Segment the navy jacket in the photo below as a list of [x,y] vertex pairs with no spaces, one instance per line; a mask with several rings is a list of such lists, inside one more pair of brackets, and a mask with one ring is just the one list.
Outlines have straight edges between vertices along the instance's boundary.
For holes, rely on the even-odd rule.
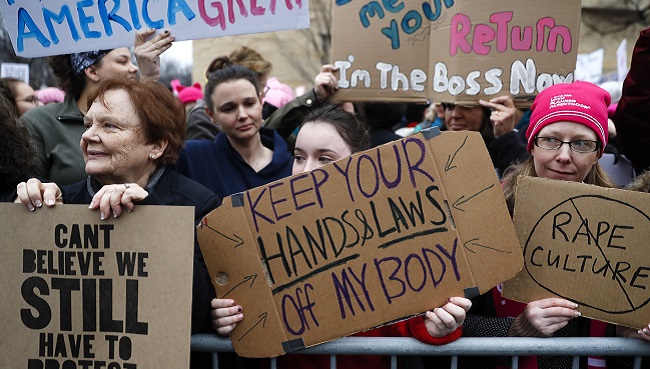
[[262,144],[273,151],[273,158],[271,163],[258,172],[254,171],[236,150],[232,148],[224,133],[219,133],[214,141],[200,140],[187,141],[176,166],[178,172],[198,182],[212,191],[221,198],[272,182],[291,175],[292,156],[288,151],[285,141],[273,130],[261,128],[260,132]]

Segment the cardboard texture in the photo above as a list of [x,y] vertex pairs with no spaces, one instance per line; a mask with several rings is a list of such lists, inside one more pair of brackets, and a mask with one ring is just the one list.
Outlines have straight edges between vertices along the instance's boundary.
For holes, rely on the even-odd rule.
[[190,327],[194,232],[194,213],[192,207],[138,206],[133,212],[122,214],[119,218],[100,221],[98,211],[89,211],[86,205],[57,205],[51,209],[38,209],[33,213],[26,210],[23,205],[0,203],[0,242],[2,246],[0,261],[2,307],[0,313],[5,334],[0,341],[0,368],[187,368],[189,364]]
[[488,99],[503,95],[513,95],[518,106],[530,105],[536,94],[544,88],[559,82],[572,82],[577,56],[581,8],[580,0],[553,0],[541,2],[510,0],[491,2],[476,0],[440,0],[429,2],[420,0],[386,1],[364,1],[336,0],[332,10],[332,59],[339,68],[339,90],[335,97],[343,101],[395,101],[476,103],[480,99]]
[[248,357],[272,357],[415,315],[442,305],[452,296],[472,296],[484,292],[513,275],[522,267],[522,256],[495,172],[480,134],[473,132],[447,132],[440,134],[436,128],[349,157],[307,173],[300,174],[226,198],[221,206],[206,217],[197,229],[200,245],[218,297],[233,299],[244,308],[245,318],[230,335],[237,354]]
[[603,188],[586,184],[527,177],[518,180],[514,221],[524,255],[524,269],[514,278],[504,283],[503,292],[505,297],[524,302],[557,296],[576,302],[579,310],[584,316],[640,329],[650,322],[650,308],[647,304],[650,300],[650,256],[647,251],[647,241],[650,237],[650,194]]
[[179,0],[169,1],[147,0],[138,1],[72,0],[54,0],[40,1],[9,0],[0,2],[0,13],[17,55],[23,57],[34,57],[132,46],[137,30],[152,28],[159,31],[170,30],[176,41],[296,29],[308,28],[310,19],[308,1],[300,0],[211,1],[207,0],[189,1]]

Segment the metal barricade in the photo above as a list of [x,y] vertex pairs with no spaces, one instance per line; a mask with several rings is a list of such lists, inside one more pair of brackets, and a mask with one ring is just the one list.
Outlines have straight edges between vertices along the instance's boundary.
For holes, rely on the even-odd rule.
[[[422,343],[413,338],[375,337],[346,337],[297,351],[291,354],[322,354],[331,355],[331,369],[336,368],[336,355],[391,355],[391,369],[397,368],[397,356],[451,356],[451,369],[456,369],[459,356],[512,356],[512,369],[518,369],[518,356],[533,356],[548,355],[573,357],[573,368],[578,369],[579,357],[592,355],[605,356],[634,356],[634,369],[640,369],[642,356],[650,356],[650,343],[634,338],[596,338],[584,337],[556,338],[500,337],[478,338],[463,337],[454,342],[440,346],[433,346]],[[213,369],[219,369],[216,352],[233,352],[233,347],[229,339],[213,335],[193,335],[191,342],[191,351],[213,352]],[[271,368],[275,369],[275,359],[271,363]]]

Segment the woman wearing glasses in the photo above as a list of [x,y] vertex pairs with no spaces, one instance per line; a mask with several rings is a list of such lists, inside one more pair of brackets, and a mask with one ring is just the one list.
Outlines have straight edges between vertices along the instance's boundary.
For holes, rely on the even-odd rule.
[[[609,93],[597,86],[587,82],[576,82],[571,84],[557,84],[546,89],[537,96],[533,104],[530,124],[526,133],[527,147],[530,157],[522,163],[511,167],[501,182],[509,209],[513,211],[517,176],[529,176],[585,183],[610,188],[617,187],[598,164],[608,140],[607,108],[611,99]],[[603,322],[581,318],[575,303],[562,298],[548,298],[524,304],[502,298],[498,287],[474,300],[464,326],[464,336],[521,336],[534,337],[571,336],[575,337],[590,336],[636,335],[645,339],[650,338],[646,333],[608,326]],[[519,367],[524,368],[570,368],[572,357],[540,357],[520,357]],[[604,358],[588,357],[589,368],[606,367]]]

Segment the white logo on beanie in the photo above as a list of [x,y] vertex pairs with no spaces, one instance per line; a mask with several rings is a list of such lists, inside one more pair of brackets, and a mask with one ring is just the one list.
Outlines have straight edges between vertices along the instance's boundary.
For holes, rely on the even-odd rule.
[[585,109],[591,109],[591,106],[576,102],[578,101],[571,98],[573,95],[569,93],[563,94],[557,95],[551,98],[549,104],[549,109],[567,106],[574,106],[579,107]]

